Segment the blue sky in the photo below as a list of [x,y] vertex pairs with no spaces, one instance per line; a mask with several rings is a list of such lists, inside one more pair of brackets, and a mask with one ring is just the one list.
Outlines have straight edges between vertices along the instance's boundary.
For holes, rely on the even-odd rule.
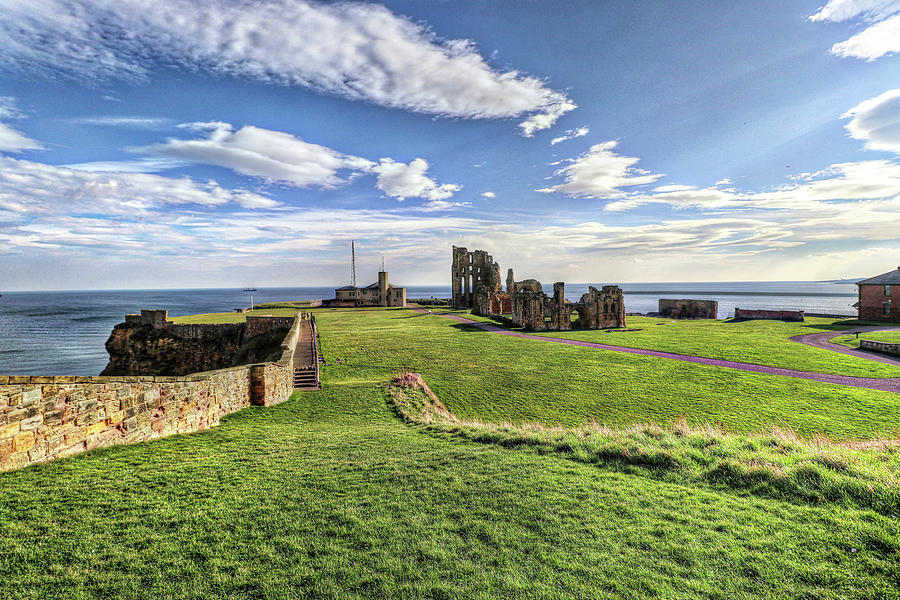
[[519,276],[571,282],[809,280],[877,274],[900,266],[900,0],[850,0],[775,2],[454,2],[318,3],[299,1],[0,0],[0,239],[0,288],[8,290],[326,285],[347,283],[350,239],[357,241],[360,281],[372,280],[383,255],[394,283],[447,284],[451,244],[486,249]]

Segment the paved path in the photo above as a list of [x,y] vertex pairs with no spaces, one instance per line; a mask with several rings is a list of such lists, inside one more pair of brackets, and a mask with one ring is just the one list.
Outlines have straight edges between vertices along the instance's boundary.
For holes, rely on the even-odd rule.
[[[726,360],[716,359],[643,349],[618,346],[560,338],[532,335],[509,330],[487,323],[476,321],[457,315],[432,313],[426,309],[414,308],[417,312],[433,314],[477,327],[485,331],[513,337],[530,339],[642,355],[659,357],[687,362],[730,368],[761,373],[779,375],[847,386],[900,393],[900,378],[864,378],[802,371]],[[828,332],[824,334],[812,334],[812,336],[823,335],[833,337],[847,333]],[[870,358],[867,352],[865,356],[852,352],[846,352],[864,358]],[[818,345],[805,340],[794,340],[811,345]],[[900,365],[896,360],[889,363]],[[869,330],[885,329],[874,327]],[[830,345],[845,348],[834,343]],[[810,336],[796,336],[806,338]]]

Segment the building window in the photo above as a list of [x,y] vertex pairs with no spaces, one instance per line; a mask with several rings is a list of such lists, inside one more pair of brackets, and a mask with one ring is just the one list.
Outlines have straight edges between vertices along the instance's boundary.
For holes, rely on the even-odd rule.
[[883,303],[883,315],[886,316],[890,316],[891,312],[891,301],[888,301]]
[[884,296],[891,296],[891,285],[884,285]]

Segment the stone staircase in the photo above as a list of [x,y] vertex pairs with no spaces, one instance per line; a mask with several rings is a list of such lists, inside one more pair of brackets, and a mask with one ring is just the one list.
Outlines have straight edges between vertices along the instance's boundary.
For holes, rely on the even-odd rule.
[[293,385],[295,389],[306,390],[319,390],[321,386],[318,377],[318,366],[320,359],[318,351],[317,334],[314,317],[308,314],[303,314],[300,326],[300,332],[294,355]]

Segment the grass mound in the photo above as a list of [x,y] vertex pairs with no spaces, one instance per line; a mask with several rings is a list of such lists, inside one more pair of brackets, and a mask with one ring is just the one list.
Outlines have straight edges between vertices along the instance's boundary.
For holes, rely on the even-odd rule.
[[698,483],[744,490],[764,496],[815,503],[834,502],[900,516],[900,439],[838,443],[821,436],[806,441],[792,431],[775,428],[768,434],[748,435],[729,434],[718,426],[690,427],[682,420],[667,428],[656,425],[637,425],[617,429],[593,423],[574,428],[550,427],[539,424],[486,423],[481,421],[460,419],[445,407],[417,373],[404,372],[388,384],[389,399],[397,414],[407,422],[474,441],[510,447],[529,446],[541,451],[563,454],[579,462],[608,465],[630,472],[639,470],[673,483],[694,484]]

